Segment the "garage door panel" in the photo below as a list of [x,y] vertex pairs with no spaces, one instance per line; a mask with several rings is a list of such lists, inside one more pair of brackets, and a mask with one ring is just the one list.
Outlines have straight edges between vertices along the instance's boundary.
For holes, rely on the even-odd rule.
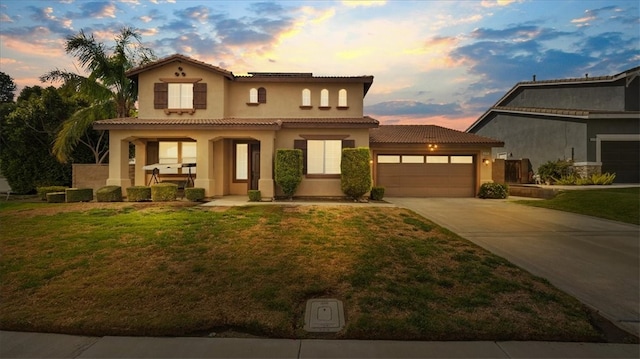
[[422,164],[402,163],[387,164],[379,162],[377,169],[377,185],[385,186],[385,195],[389,196],[406,197],[410,196],[415,197],[475,197],[475,164],[456,164],[426,163]]
[[616,173],[615,183],[640,183],[640,141],[603,141],[601,144],[601,150],[602,172]]

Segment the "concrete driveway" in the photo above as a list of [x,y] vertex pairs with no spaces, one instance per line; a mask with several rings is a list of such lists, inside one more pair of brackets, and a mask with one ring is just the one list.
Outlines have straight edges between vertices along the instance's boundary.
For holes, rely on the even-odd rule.
[[384,198],[389,202],[412,210],[421,215],[538,276],[545,278],[557,287],[597,310],[605,317],[620,327],[638,336],[640,332],[640,226],[611,221],[582,215],[520,205],[507,200],[486,200],[474,198],[447,199],[435,198]]

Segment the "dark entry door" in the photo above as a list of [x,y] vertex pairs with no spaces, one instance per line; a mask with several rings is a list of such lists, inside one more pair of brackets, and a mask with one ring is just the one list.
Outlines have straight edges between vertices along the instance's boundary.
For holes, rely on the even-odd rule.
[[250,146],[250,178],[249,182],[250,190],[258,190],[258,182],[260,178],[260,143],[251,143]]

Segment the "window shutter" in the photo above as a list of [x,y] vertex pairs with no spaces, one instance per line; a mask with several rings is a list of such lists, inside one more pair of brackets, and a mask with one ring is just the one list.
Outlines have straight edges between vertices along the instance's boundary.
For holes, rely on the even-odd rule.
[[149,141],[146,145],[146,161],[145,165],[154,164],[159,162],[159,143],[156,141]]
[[344,139],[346,140],[342,140],[342,148],[355,148],[355,140],[351,139]]
[[265,103],[267,102],[266,98],[266,90],[264,87],[260,87],[257,91],[258,91],[257,98],[258,96],[258,103]]
[[299,149],[302,151],[303,155],[303,174],[307,175],[307,141],[305,140],[294,140],[294,149]]
[[154,83],[154,109],[164,109],[168,108],[168,83]]
[[195,83],[193,87],[193,109],[206,109],[207,103],[207,83]]

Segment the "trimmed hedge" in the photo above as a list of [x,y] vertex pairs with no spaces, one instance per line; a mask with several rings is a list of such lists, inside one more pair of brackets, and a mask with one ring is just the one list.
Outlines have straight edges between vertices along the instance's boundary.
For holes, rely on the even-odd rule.
[[342,150],[341,167],[341,188],[343,193],[348,197],[355,199],[361,199],[363,195],[370,191],[372,187],[372,181],[370,163],[371,160],[369,148],[363,147],[357,148],[345,148]]
[[41,187],[37,187],[37,193],[41,200],[44,201],[48,201],[47,195],[48,193],[57,192],[63,192],[69,187],[63,186],[45,186]]
[[277,185],[279,185],[287,198],[292,198],[302,180],[303,174],[303,152],[299,149],[276,149],[275,159],[274,178]]
[[151,201],[151,187],[145,186],[135,186],[126,188],[127,198],[129,202],[136,202]]
[[258,190],[250,190],[248,191],[249,201],[253,202],[257,202],[261,201],[261,192]]
[[82,202],[89,202],[93,200],[93,188],[65,188],[66,200],[67,203]]
[[122,191],[120,186],[116,186],[110,185],[112,186],[106,186],[99,188],[96,192],[96,198],[97,202],[122,202]]
[[161,183],[155,184],[151,186],[151,200],[155,202],[170,201],[175,201],[177,196],[178,188],[178,184],[163,182],[165,183]]
[[206,189],[202,188],[189,187],[184,189],[185,196],[187,200],[191,201],[196,202],[202,201],[205,197],[205,190]]
[[46,194],[46,199],[48,203],[64,203],[65,201],[65,192],[49,192],[47,193]]
[[508,197],[508,186],[504,184],[494,183],[483,183],[480,188],[478,196],[479,198],[488,199],[503,199]]
[[385,187],[377,186],[373,186],[370,193],[370,199],[373,200],[382,200],[384,196],[385,191]]

